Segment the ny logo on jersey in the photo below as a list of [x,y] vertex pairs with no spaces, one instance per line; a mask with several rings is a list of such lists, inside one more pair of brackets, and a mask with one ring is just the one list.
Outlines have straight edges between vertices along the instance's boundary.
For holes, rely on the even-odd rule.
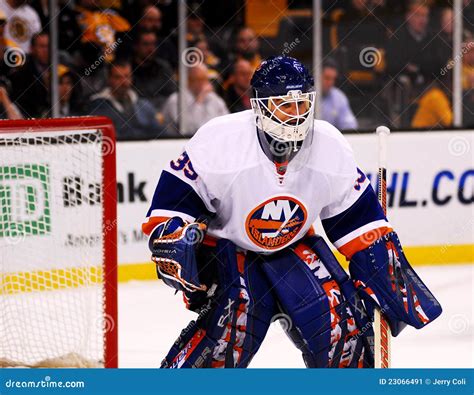
[[248,214],[246,221],[246,232],[251,241],[259,247],[271,250],[279,249],[288,244],[294,239],[306,222],[307,216],[307,211],[303,204],[294,198],[287,196],[276,196],[260,204]]

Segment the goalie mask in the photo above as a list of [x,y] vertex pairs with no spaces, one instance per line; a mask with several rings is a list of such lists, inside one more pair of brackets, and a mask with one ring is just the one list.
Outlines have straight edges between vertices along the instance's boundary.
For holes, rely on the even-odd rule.
[[[251,82],[254,97],[250,101],[255,114],[259,140],[263,150],[269,159],[280,164],[284,164],[296,157],[298,153],[311,145],[314,116],[315,93],[313,88],[314,82],[308,71],[302,63],[292,57],[276,56],[266,60],[258,67],[253,76]],[[298,155],[300,160],[303,155]]]

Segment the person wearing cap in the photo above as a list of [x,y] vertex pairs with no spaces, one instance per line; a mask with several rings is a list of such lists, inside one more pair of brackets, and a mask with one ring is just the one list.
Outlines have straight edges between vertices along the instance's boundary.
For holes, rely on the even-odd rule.
[[[58,97],[59,101],[57,105],[58,107],[60,117],[76,116],[83,115],[81,96],[81,86],[78,82],[78,77],[70,68],[62,64],[58,64]],[[52,117],[51,111],[52,111],[51,106],[43,115],[43,117]],[[51,73],[47,72],[47,86],[50,87],[50,81]]]
[[0,11],[5,15],[6,19],[5,38],[11,41],[15,46],[20,48],[25,53],[29,53],[31,46],[31,40],[34,35],[41,31],[42,28],[40,19],[36,11],[30,6],[26,0],[0,0]]

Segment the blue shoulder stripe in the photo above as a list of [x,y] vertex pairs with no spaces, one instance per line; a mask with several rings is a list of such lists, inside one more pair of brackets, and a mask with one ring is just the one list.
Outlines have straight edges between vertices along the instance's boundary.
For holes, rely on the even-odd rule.
[[147,217],[150,217],[152,211],[158,209],[174,211],[180,212],[188,215],[197,218],[204,214],[211,216],[211,213],[207,209],[203,201],[191,186],[174,175],[165,170],[163,170],[154,194],[150,208],[147,213]]
[[359,228],[374,221],[386,219],[382,209],[379,203],[376,195],[371,185],[369,184],[355,203],[349,208],[335,216],[322,220],[322,224],[328,238],[333,243],[346,235]]

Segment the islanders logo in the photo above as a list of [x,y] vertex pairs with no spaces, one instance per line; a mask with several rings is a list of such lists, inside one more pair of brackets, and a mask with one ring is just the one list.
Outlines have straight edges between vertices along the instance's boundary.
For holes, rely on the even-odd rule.
[[280,248],[291,242],[299,232],[306,222],[307,216],[307,211],[303,204],[294,198],[287,196],[276,196],[262,203],[250,212],[246,220],[246,231],[248,236],[253,243],[262,248],[269,250],[275,250]]

